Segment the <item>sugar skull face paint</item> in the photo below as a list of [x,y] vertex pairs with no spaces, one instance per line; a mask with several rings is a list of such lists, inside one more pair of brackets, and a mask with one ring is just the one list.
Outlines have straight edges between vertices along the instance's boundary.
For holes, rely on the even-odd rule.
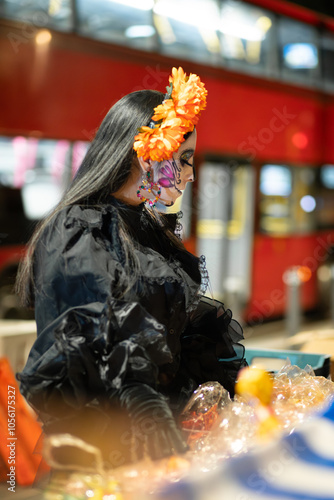
[[193,182],[195,178],[195,172],[193,162],[193,158],[196,145],[196,130],[194,130],[187,140],[182,143],[178,151],[173,154],[173,157],[162,162],[155,162],[153,166],[153,175],[154,181],[159,183],[162,189],[161,196],[159,201],[167,206],[173,205],[178,197],[182,195],[182,191],[185,189],[187,182]]

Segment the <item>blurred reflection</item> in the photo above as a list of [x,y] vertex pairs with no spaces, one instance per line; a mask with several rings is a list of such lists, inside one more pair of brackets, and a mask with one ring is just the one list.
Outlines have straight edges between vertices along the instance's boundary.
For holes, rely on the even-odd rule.
[[227,65],[235,68],[268,75],[274,75],[277,71],[277,61],[275,47],[275,18],[272,14],[256,6],[245,4],[235,0],[223,0],[221,10],[221,19],[219,28],[220,34],[222,54],[226,61]]
[[[50,41],[46,32],[37,33],[41,27],[46,27],[63,31],[74,31],[85,36],[117,44],[200,62],[218,67],[222,66],[251,74],[293,82],[334,92],[334,34],[325,29],[292,19],[249,3],[237,0],[35,0],[0,0],[1,16],[33,24],[24,33],[28,40],[35,38],[37,48],[41,43],[45,48]],[[41,57],[39,57],[39,69],[35,73],[34,85],[38,86],[43,80]]]
[[31,22],[35,27],[47,26],[64,31],[69,31],[73,29],[72,4],[71,0],[3,0],[3,10],[4,16],[27,22]]
[[321,167],[320,172],[318,187],[317,206],[317,221],[319,229],[328,229],[334,227],[334,165],[328,164]]
[[296,81],[302,84],[311,84],[316,85],[319,81],[320,72],[319,55],[319,36],[317,30],[314,26],[287,18],[281,17],[278,23],[278,48],[282,65],[281,68],[282,77],[287,80]]
[[181,2],[178,0],[157,0],[153,9],[154,15],[154,21],[161,43],[161,52],[194,60],[202,60],[208,63],[216,61],[220,51],[219,39],[217,33],[219,26],[219,8],[217,0],[184,0]]
[[322,65],[324,84],[326,89],[334,91],[334,33],[325,32],[321,39],[321,49]]
[[18,136],[13,138],[0,137],[0,318],[17,318],[22,319],[32,317],[32,312],[20,308],[18,300],[14,294],[13,287],[18,266],[24,247],[31,234],[36,223],[49,212],[60,199],[63,191],[81,162],[87,148],[87,143],[81,142],[71,143],[65,140],[43,140]]
[[287,235],[312,233],[315,229],[327,229],[334,228],[334,165],[323,165],[320,169],[315,167],[290,167],[282,165],[264,165],[260,172],[260,181],[259,228],[261,232],[273,235]]
[[154,0],[96,0],[93,2],[89,0],[77,0],[77,11],[79,26],[79,30],[82,34],[103,40],[126,45],[134,46],[139,49],[152,50],[156,49],[155,33],[155,29],[152,24],[152,9],[154,5]]

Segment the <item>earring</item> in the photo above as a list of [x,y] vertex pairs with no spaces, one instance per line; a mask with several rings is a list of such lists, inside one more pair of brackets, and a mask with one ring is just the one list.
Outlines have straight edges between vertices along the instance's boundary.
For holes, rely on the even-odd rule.
[[[159,199],[161,195],[161,187],[159,183],[154,183],[151,179],[151,172],[147,170],[146,176],[146,180],[143,176],[142,182],[137,191],[137,197],[142,201],[146,203],[147,202],[150,207],[154,208],[156,203]],[[147,191],[149,193],[153,193],[153,191],[157,191],[157,194],[154,199],[151,199],[146,197],[141,194],[141,190]]]

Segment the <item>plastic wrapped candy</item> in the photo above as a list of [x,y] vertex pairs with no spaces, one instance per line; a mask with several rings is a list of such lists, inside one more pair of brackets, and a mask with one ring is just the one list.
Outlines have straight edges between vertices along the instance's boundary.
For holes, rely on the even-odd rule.
[[190,434],[190,441],[194,454],[192,461],[205,463],[214,466],[217,461],[245,452],[251,448],[259,445],[264,440],[274,439],[279,432],[290,432],[313,412],[320,409],[323,404],[328,404],[334,396],[334,383],[323,377],[316,377],[309,366],[304,370],[287,363],[274,375],[260,369],[248,368],[241,371],[236,388],[242,394],[235,396],[234,401],[225,398],[223,405],[220,401],[220,395],[224,393],[224,388],[221,392],[217,383],[208,383],[199,387],[189,402],[183,416],[183,426]]
[[264,438],[268,439],[278,432],[281,426],[275,415],[271,405],[272,401],[273,387],[272,376],[264,370],[256,368],[247,368],[242,369],[239,373],[238,380],[236,386],[236,395],[234,401],[223,408],[220,415],[220,419],[209,434],[203,447],[208,454],[214,454],[217,461],[236,455],[249,449]]
[[190,399],[182,414],[181,426],[188,435],[188,440],[191,450],[188,456],[192,463],[202,469],[213,469],[220,460],[236,454],[247,449],[255,430],[255,411],[245,401],[238,397],[232,402],[227,391],[218,382],[209,382],[199,386]]
[[206,437],[218,419],[221,412],[222,408],[231,402],[228,391],[227,391],[217,382],[209,382],[199,386],[190,399],[182,413],[181,418],[181,427],[188,435],[188,443],[190,447],[194,447],[196,442]]
[[147,458],[131,465],[126,465],[118,468],[112,471],[112,477],[121,485],[122,493],[124,496],[124,500],[137,500],[146,499],[149,495],[154,493],[160,489],[164,484],[169,483],[177,482],[188,473],[191,465],[190,461],[183,455],[181,456],[173,456],[164,459],[153,461]]
[[295,425],[305,420],[309,414],[317,410],[320,410],[322,406],[328,404],[334,396],[334,385],[332,381],[321,376],[315,376],[311,367],[308,364],[304,370],[287,362],[275,376],[273,380],[273,406],[275,413],[282,423],[283,427],[288,430],[292,430]]

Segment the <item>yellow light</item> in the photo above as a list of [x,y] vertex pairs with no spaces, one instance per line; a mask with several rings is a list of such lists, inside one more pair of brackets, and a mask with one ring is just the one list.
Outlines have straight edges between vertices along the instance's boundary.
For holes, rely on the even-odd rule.
[[266,16],[261,16],[256,22],[257,27],[264,33],[265,33],[271,28],[272,24],[272,22],[270,18]]
[[57,14],[60,10],[62,2],[62,0],[50,0],[49,7],[48,11],[49,15],[53,16]]
[[45,45],[51,42],[52,36],[49,30],[43,29],[37,33],[35,37],[35,41],[37,45]]

